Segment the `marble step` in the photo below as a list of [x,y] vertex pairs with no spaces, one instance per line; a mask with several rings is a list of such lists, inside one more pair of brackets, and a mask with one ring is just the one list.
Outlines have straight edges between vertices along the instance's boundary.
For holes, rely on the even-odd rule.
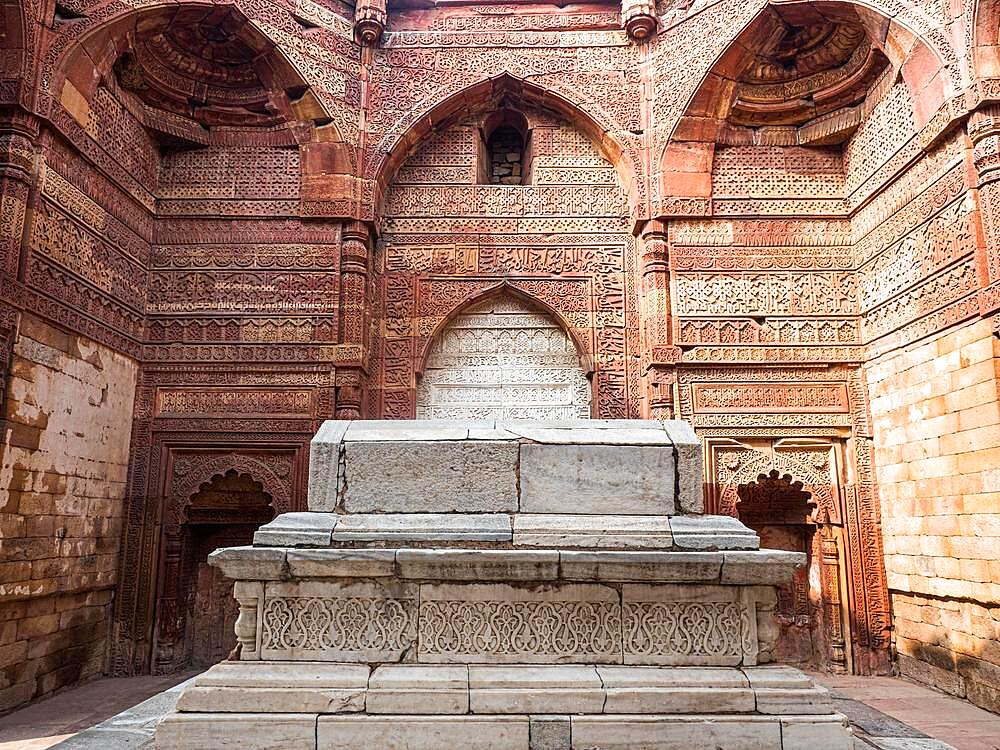
[[245,714],[186,713],[167,716],[157,728],[156,743],[157,750],[189,750],[193,748],[238,748],[244,750],[291,748],[298,750],[358,750],[363,747],[384,750],[572,750],[797,750],[851,750],[855,742],[845,719],[841,714],[765,716],[761,715],[725,715],[706,713],[679,715],[533,715],[451,716],[385,715]]
[[511,665],[507,666],[398,664],[377,666],[300,662],[294,664],[225,662],[194,679],[178,700],[177,712],[165,718],[157,729],[157,749],[238,746],[242,750],[282,747],[323,749],[376,747],[388,750],[438,750],[445,747],[532,750],[569,750],[589,748],[711,748],[727,750],[849,750],[854,744],[846,719],[832,708],[829,693],[797,669],[781,666],[733,668],[647,667],[568,665]]
[[671,667],[600,665],[566,665],[390,664],[370,669],[367,665],[306,662],[223,662],[195,678],[177,701],[178,712],[255,713],[307,713],[328,714],[355,713],[403,715],[610,714],[732,714],[797,715],[828,714],[834,712],[829,693],[795,668],[780,666],[742,667]]
[[610,514],[598,515],[563,513],[367,513],[340,514],[321,512],[297,512],[283,514],[259,529],[254,535],[254,546],[318,548],[334,546],[415,546],[442,545],[549,548],[703,550],[752,550],[759,548],[759,536],[737,519],[727,516],[679,516]]

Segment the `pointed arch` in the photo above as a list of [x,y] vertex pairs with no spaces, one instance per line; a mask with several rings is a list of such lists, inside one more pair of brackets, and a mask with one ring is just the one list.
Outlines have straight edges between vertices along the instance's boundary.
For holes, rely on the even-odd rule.
[[[753,62],[760,43],[752,37],[770,14],[792,19],[801,14],[821,14],[833,20],[848,19],[863,30],[868,44],[887,60],[894,73],[901,77],[915,100],[919,127],[929,122],[943,104],[960,90],[961,75],[953,46],[937,26],[920,11],[890,16],[875,4],[858,0],[820,0],[813,2],[798,0],[775,0],[764,5],[744,26],[713,62],[691,95],[658,156],[655,169],[665,196],[692,196],[706,198],[711,194],[711,177],[714,146],[724,129],[725,119],[718,116],[722,98],[735,96],[735,78]],[[857,85],[866,79],[858,73],[864,69],[849,60],[842,63],[846,77],[842,82],[823,82],[828,96],[843,95],[838,86]],[[802,84],[820,83],[803,77]]]
[[[289,145],[311,141],[340,144],[343,140],[325,105],[276,39],[270,26],[257,20],[253,4],[244,1],[213,3],[196,0],[177,2],[157,2],[138,8],[120,0],[102,9],[99,20],[84,16],[63,24],[66,28],[53,42],[42,73],[42,85],[72,113],[91,98],[104,80],[121,75],[126,60],[146,36],[156,38],[174,21],[183,26],[198,22],[200,17],[219,22],[238,44],[239,51],[247,56],[244,64],[230,64],[242,84],[250,83],[258,89],[247,96],[252,102],[246,113],[246,122],[252,127],[259,124],[263,143]],[[161,78],[153,101],[143,101],[145,84],[134,89],[141,104],[133,109],[146,126],[201,143],[213,142],[204,123],[198,118],[164,108],[165,117],[157,117],[157,102],[183,101],[185,90],[174,90]],[[201,60],[194,48],[176,48],[177,56],[184,65],[175,71],[168,70],[174,55],[158,54],[155,49],[149,53],[158,71],[175,74],[175,80],[194,80],[207,96],[214,84],[211,57]],[[240,100],[236,89],[220,101],[217,113],[209,113],[208,122],[225,125],[230,110]],[[205,132],[187,125],[187,121],[202,125]],[[305,123],[311,126],[307,135],[298,127]],[[247,139],[246,126],[240,126],[241,139]],[[205,44],[226,42],[212,39]],[[198,75],[210,77],[202,81]]]
[[500,284],[459,305],[438,328],[428,343],[418,371],[416,402],[416,418],[494,418],[513,419],[542,418],[555,419],[589,417],[592,411],[593,387],[577,341],[558,314],[528,295],[507,284]]
[[213,481],[216,476],[224,477],[228,471],[234,470],[241,475],[247,474],[255,481],[261,483],[261,491],[271,498],[270,504],[274,507],[276,514],[291,511],[291,489],[287,478],[283,478],[263,461],[248,455],[237,453],[221,453],[195,458],[184,470],[184,474],[176,479],[168,489],[168,508],[165,519],[179,523],[182,519],[183,510],[192,497]]
[[581,367],[587,376],[594,372],[594,353],[585,346],[578,334],[574,331],[560,312],[542,300],[528,292],[518,288],[516,280],[501,280],[481,290],[458,304],[443,317],[425,340],[417,358],[416,376],[420,377],[424,371],[433,343],[448,326],[458,317],[470,309],[486,301],[492,297],[508,294],[524,302],[527,306],[535,308],[555,321],[574,347],[580,360]]
[[422,110],[413,112],[409,118],[401,120],[383,136],[383,142],[374,152],[381,155],[367,166],[365,176],[374,182],[374,218],[381,216],[388,188],[397,171],[420,143],[434,131],[448,127],[464,116],[482,113],[494,108],[499,101],[507,97],[521,104],[552,112],[566,120],[590,139],[604,158],[614,167],[621,186],[628,196],[630,211],[634,215],[638,208],[642,175],[638,155],[629,151],[611,123],[600,119],[564,91],[542,86],[506,73],[486,78],[450,94]]

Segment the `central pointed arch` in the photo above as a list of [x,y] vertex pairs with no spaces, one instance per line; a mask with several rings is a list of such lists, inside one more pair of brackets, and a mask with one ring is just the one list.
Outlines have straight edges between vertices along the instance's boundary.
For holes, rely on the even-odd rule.
[[388,188],[398,170],[418,145],[433,132],[442,130],[471,114],[479,114],[497,109],[500,102],[512,101],[520,105],[548,111],[566,120],[594,143],[600,153],[614,168],[621,186],[628,197],[630,211],[634,216],[638,208],[642,176],[638,154],[628,149],[612,123],[603,122],[564,92],[541,86],[506,73],[477,82],[447,96],[423,111],[415,112],[395,130],[386,134],[385,139],[391,142],[384,154],[370,165],[366,172],[374,181],[374,219],[381,217]]
[[501,285],[462,306],[441,326],[429,343],[419,375],[416,406],[416,418],[531,419],[590,418],[593,386],[587,376],[587,358],[561,320],[542,305],[507,285]]

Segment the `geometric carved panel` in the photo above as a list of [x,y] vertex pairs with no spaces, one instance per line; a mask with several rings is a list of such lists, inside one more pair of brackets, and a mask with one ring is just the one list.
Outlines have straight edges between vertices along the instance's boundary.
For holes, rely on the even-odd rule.
[[454,319],[435,339],[417,392],[417,418],[484,419],[551,419],[586,418],[590,416],[591,386],[582,369],[576,348],[561,327],[549,316],[513,295],[501,294],[480,302]]

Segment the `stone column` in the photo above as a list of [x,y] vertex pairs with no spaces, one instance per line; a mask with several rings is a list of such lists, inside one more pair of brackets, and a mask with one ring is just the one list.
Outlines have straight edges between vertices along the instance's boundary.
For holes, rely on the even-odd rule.
[[354,25],[354,36],[358,43],[366,47],[372,47],[378,44],[384,31],[387,21],[386,0],[357,0]]
[[345,223],[341,243],[339,322],[340,332],[336,365],[336,418],[341,419],[357,419],[363,416],[368,341],[370,313],[369,304],[371,297],[369,292],[371,273],[373,239],[369,227],[363,222],[351,221]]
[[972,113],[967,124],[967,130],[972,143],[972,161],[977,181],[978,205],[983,237],[977,244],[977,263],[980,287],[979,296],[980,313],[984,316],[1000,311],[1000,104],[989,104]]
[[642,371],[645,384],[645,399],[644,418],[667,419],[674,417],[673,391],[676,381],[675,366],[679,359],[680,352],[672,343],[670,299],[669,254],[667,240],[666,222],[656,219],[646,223],[640,235],[640,287],[641,293],[639,304],[643,359]]

